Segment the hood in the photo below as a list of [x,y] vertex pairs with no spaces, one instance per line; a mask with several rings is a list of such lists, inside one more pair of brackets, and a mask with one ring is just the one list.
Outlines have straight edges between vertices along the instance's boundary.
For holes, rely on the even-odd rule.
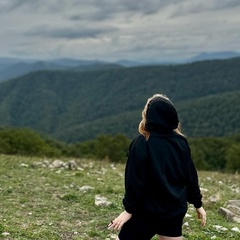
[[146,115],[146,130],[151,131],[149,132],[156,131],[172,131],[172,130],[177,128],[179,123],[178,116],[177,112],[172,103],[170,100],[161,97],[157,97],[155,98],[149,102]]

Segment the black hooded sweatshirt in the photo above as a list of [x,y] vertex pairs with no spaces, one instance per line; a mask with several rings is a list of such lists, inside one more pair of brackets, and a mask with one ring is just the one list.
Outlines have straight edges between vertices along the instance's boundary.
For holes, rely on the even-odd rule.
[[147,116],[146,129],[151,133],[148,141],[143,135],[139,135],[131,144],[129,148],[128,160],[126,165],[125,174],[125,195],[123,200],[123,204],[126,211],[140,217],[144,218],[148,217],[155,220],[161,220],[182,219],[186,213],[187,209],[187,202],[194,204],[195,208],[200,208],[202,205],[202,196],[200,192],[197,173],[191,157],[189,145],[185,137],[174,132],[173,129],[177,128],[178,124],[178,115],[173,105],[168,99],[157,97],[152,100],[148,105],[147,112]]

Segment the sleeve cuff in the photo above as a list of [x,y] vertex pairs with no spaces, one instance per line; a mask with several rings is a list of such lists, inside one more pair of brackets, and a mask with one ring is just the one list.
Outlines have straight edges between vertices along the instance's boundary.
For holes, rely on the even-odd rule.
[[202,206],[202,202],[198,202],[200,203],[195,203],[194,206],[196,208],[201,208]]

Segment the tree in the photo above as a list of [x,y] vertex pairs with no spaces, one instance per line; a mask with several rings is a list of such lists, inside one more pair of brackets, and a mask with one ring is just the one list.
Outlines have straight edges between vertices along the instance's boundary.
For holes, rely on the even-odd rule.
[[237,143],[230,146],[226,153],[226,161],[227,159],[226,169],[232,172],[238,172],[240,169],[240,144],[238,143]]

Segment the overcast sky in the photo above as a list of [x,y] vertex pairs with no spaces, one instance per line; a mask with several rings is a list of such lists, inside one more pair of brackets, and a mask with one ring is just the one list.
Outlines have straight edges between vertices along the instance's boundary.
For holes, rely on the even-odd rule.
[[240,52],[240,0],[0,0],[0,57],[12,57],[45,59],[62,57],[91,60],[96,59],[108,61],[114,61],[119,59],[138,60],[157,60],[166,61],[192,57],[201,52],[232,51]]

